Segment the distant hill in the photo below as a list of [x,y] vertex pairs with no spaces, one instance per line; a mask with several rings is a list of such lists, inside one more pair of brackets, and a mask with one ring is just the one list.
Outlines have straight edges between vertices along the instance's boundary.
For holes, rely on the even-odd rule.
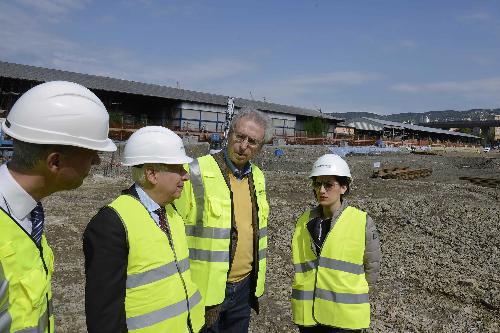
[[446,110],[442,111],[430,111],[423,113],[403,113],[387,115],[380,115],[368,112],[357,112],[335,113],[329,113],[332,117],[342,118],[348,121],[356,118],[365,117],[375,118],[392,121],[403,123],[403,122],[416,124],[425,122],[446,121],[473,120],[490,120],[494,119],[495,115],[500,115],[500,108],[495,109],[473,109],[465,111]]

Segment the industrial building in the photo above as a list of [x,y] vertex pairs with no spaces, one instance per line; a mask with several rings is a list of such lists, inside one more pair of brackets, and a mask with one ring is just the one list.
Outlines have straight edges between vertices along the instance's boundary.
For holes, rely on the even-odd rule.
[[[110,115],[110,133],[116,139],[126,139],[131,132],[138,128],[148,125],[159,125],[168,127],[183,135],[188,134],[206,138],[211,133],[222,133],[228,106],[228,96],[213,94],[138,82],[52,69],[5,62],[0,61],[0,117],[5,116],[19,96],[32,87],[43,82],[58,80],[63,80],[78,83],[92,90],[104,103]],[[327,136],[335,136],[335,129],[342,120],[310,109],[238,98],[234,98],[234,105],[236,110],[246,105],[251,106],[268,114],[272,119],[275,137],[284,139],[288,142],[293,143],[297,137],[306,137],[305,124],[309,121],[316,118],[322,118],[327,125]]]
[[425,145],[433,143],[450,144],[460,144],[464,143],[473,144],[480,144],[482,139],[481,137],[469,134],[440,129],[433,128],[410,124],[396,122],[373,118],[363,117],[358,119],[354,119],[347,122],[350,126],[355,127],[357,139],[376,139],[380,138],[395,143],[400,143],[418,145]]

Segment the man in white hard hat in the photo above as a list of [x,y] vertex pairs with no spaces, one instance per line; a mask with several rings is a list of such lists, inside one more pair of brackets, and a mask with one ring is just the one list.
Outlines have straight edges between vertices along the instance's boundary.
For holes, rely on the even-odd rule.
[[83,86],[71,82],[55,81],[41,84],[30,89],[16,101],[2,126],[2,131],[13,138],[13,156],[10,162],[0,167],[0,332],[54,332],[54,318],[52,308],[51,278],[54,266],[53,254],[46,240],[44,230],[44,216],[41,200],[55,192],[78,188],[88,174],[91,166],[100,162],[96,151],[113,151],[117,148],[108,137],[109,117],[105,107],[96,95]]
[[185,219],[193,278],[198,286],[205,302],[208,332],[215,333],[247,332],[252,308],[258,313],[258,298],[264,294],[267,245],[267,224],[269,209],[266,195],[264,174],[256,165],[250,162],[261,150],[263,144],[272,138],[272,127],[269,117],[257,110],[249,108],[244,108],[238,112],[232,120],[228,136],[228,145],[224,150],[213,155],[202,156],[189,165],[191,178],[176,205],[181,215]]
[[192,281],[184,223],[171,202],[182,194],[184,182],[190,179],[182,164],[193,160],[185,154],[182,139],[170,130],[159,126],[148,126],[136,131],[127,141],[123,155],[123,165],[132,167],[132,177],[135,183],[108,205],[102,208],[91,220],[84,233],[83,244],[85,257],[86,285],[85,303],[87,327],[89,333],[148,332],[199,332],[204,325],[204,311],[202,299],[197,287]]

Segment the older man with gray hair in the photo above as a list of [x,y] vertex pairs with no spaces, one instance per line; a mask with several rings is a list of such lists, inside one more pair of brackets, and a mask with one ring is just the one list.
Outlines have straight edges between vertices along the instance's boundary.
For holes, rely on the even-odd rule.
[[248,332],[251,308],[258,312],[258,298],[264,294],[267,242],[267,224],[269,207],[266,196],[264,173],[255,165],[249,161],[260,152],[264,143],[272,139],[272,127],[270,118],[259,110],[244,108],[233,118],[227,139],[228,143],[227,147],[218,153],[201,157],[189,164],[190,181],[185,183],[185,189],[175,205],[185,220],[193,280],[198,286],[205,302],[207,332]]
[[204,327],[204,309],[200,293],[192,280],[188,257],[189,253],[183,220],[177,213],[172,201],[180,196],[184,183],[189,177],[182,165],[193,160],[185,154],[182,139],[169,129],[158,126],[147,126],[136,131],[128,140],[123,153],[123,165],[132,167],[133,185],[95,215],[89,223],[84,233],[83,242],[85,258],[86,284],[85,306],[87,318],[87,329],[89,333],[148,332],[166,332],[199,333]]

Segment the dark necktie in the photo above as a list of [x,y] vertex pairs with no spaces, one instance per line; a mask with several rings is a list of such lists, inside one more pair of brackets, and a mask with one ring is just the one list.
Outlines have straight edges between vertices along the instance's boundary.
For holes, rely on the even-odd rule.
[[37,206],[33,209],[31,213],[32,229],[31,235],[37,245],[40,245],[44,224],[44,213],[43,208],[41,202],[37,202]]
[[169,235],[169,229],[167,223],[165,211],[165,207],[161,207],[154,211],[158,216],[159,218],[159,226],[162,231],[168,235]]

